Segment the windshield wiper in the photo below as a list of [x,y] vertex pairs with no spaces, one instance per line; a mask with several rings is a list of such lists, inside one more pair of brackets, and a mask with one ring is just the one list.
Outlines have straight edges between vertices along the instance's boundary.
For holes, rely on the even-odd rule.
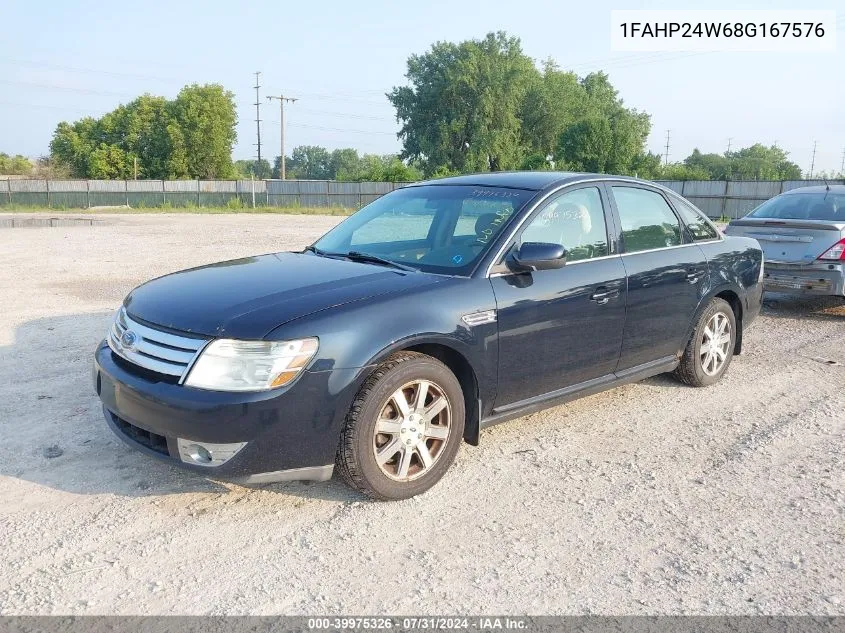
[[351,251],[342,255],[350,260],[362,262],[375,263],[393,267],[402,270],[413,272],[418,272],[418,269],[407,265],[396,262],[392,260],[375,255],[370,254],[357,251]]

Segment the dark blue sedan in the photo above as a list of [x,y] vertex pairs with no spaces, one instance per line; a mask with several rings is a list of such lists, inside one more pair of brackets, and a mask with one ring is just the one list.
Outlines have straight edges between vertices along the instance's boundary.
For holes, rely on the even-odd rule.
[[718,382],[742,346],[743,332],[760,311],[763,273],[762,251],[755,239],[723,236],[699,210],[669,190],[637,179],[598,175],[523,172],[462,176],[415,184],[385,195],[340,224],[303,252],[266,254],[177,272],[146,283],[129,293],[94,358],[94,380],[108,424],[121,438],[138,449],[212,477],[250,483],[305,479],[326,480],[336,469],[347,483],[377,499],[401,499],[424,492],[445,474],[463,441],[476,445],[482,428],[573,399],[668,371],[697,388]]

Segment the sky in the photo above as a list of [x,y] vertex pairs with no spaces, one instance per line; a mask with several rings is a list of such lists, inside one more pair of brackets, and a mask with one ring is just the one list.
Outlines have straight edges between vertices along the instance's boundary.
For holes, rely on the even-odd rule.
[[214,0],[129,3],[122,2],[7,0],[2,8],[3,36],[0,40],[0,152],[35,157],[46,154],[57,122],[101,115],[145,92],[172,98],[184,84],[216,82],[235,93],[239,119],[235,159],[256,156],[255,71],[260,71],[262,156],[279,155],[280,131],[278,101],[268,102],[265,96],[282,94],[299,99],[286,107],[286,146],[321,145],[328,148],[353,147],[365,153],[392,153],[401,149],[394,112],[385,95],[393,86],[404,85],[408,55],[425,53],[435,41],[462,41],[501,29],[520,38],[524,51],[538,62],[550,57],[580,75],[603,69],[627,105],[652,115],[649,149],[663,155],[669,129],[669,162],[685,158],[694,148],[718,153],[759,142],[781,146],[806,173],[816,141],[815,171],[839,172],[845,153],[845,8],[840,1],[816,0],[809,9],[838,9],[838,44],[836,52],[794,53],[618,53],[610,48],[610,10],[615,9],[788,9],[801,8],[793,1],[712,3],[655,0],[645,5],[615,1],[570,2],[537,0],[429,1],[414,4],[373,0],[308,2],[277,0],[236,3]]

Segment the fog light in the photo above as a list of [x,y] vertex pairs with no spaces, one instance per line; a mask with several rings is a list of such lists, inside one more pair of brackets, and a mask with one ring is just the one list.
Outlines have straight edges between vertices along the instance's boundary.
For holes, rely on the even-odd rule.
[[221,444],[193,441],[177,438],[177,444],[181,461],[186,463],[209,467],[213,467],[221,465],[229,460],[245,446],[247,442]]
[[187,450],[188,455],[197,463],[207,464],[212,461],[212,457],[207,449],[197,444],[193,444],[188,447]]

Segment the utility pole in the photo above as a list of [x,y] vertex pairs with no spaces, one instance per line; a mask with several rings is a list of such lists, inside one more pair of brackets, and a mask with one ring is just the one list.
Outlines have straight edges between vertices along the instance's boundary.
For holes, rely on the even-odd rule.
[[670,144],[670,130],[667,129],[666,134],[666,139],[665,154],[664,165],[668,165],[669,150]]
[[840,169],[840,173],[841,177],[845,178],[845,149],[843,149],[842,160],[842,161]]
[[812,179],[814,169],[815,157],[816,153],[817,141],[814,141],[813,151],[812,155],[809,179]]
[[728,138],[727,150],[726,154],[729,154],[731,150],[733,136]]
[[256,115],[257,137],[257,158],[259,165],[261,160],[261,153],[260,114],[260,103],[259,90],[260,86],[259,81],[260,71],[255,71],[256,81],[256,85],[254,86],[256,93],[256,101],[254,105],[256,106]]
[[285,145],[284,141],[285,129],[284,106],[285,102],[294,102],[299,99],[287,97],[283,95],[276,96],[267,96],[268,100],[272,101],[274,99],[279,100],[280,104],[280,176],[281,180],[286,180],[285,155]]

